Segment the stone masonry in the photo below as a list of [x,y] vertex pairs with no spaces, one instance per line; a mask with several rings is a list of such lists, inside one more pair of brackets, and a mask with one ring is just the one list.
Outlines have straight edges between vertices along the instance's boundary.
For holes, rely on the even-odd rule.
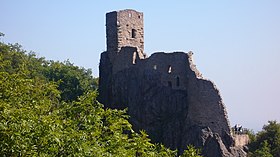
[[141,129],[146,130],[153,142],[162,143],[166,146],[172,149],[178,149],[180,155],[186,149],[187,145],[191,144],[202,149],[202,154],[207,157],[219,157],[238,156],[242,157],[247,155],[242,148],[235,145],[230,128],[226,110],[218,89],[213,82],[203,78],[193,62],[193,52],[175,52],[171,53],[157,52],[146,58],[144,50],[143,13],[132,10],[122,10],[108,13],[106,15],[107,50],[101,54],[99,70],[99,101],[109,108],[123,109],[128,108],[128,113],[130,116],[130,121],[136,131]]
[[111,12],[106,14],[106,23],[107,45],[107,51],[113,51],[118,52],[120,51],[122,47],[129,46],[136,47],[139,53],[139,56],[142,60],[144,57],[144,38],[143,17],[143,13],[137,12],[133,10],[122,10],[122,11],[115,12],[117,11]]

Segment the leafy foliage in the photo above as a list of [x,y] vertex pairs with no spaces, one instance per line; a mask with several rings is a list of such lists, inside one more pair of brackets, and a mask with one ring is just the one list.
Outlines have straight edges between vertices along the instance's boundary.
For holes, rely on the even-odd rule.
[[186,149],[182,155],[182,157],[203,157],[199,155],[201,153],[200,150],[195,148],[194,146],[190,145],[188,146],[187,147],[187,151]]
[[269,153],[271,152],[271,151],[267,141],[263,141],[265,142],[261,143],[261,145],[259,149],[255,150],[255,153],[254,151],[253,156],[260,157],[273,157],[273,155]]
[[[68,61],[63,63],[51,61],[47,61],[43,58],[37,58],[33,52],[28,54],[17,44],[5,44],[0,42],[0,149],[0,156],[114,156],[119,157],[128,156],[164,156],[169,157],[177,155],[177,152],[166,148],[162,145],[158,144],[152,144],[145,131],[134,132],[131,125],[128,121],[128,117],[125,110],[120,110],[104,109],[102,104],[97,101],[97,92],[93,89],[96,89],[98,80],[91,77],[91,71],[83,68],[76,67]],[[189,147],[182,156],[199,157],[197,150],[193,147]]]
[[62,100],[67,101],[75,100],[86,91],[97,89],[97,82],[93,79],[91,70],[89,69],[80,68],[74,65],[68,61],[66,61],[63,63],[51,61],[47,63],[49,65],[44,67],[43,73],[45,77],[52,81],[59,82],[59,90],[62,92],[61,95]]
[[45,80],[49,81],[58,82],[58,88],[61,92],[60,99],[64,101],[71,101],[75,100],[85,92],[91,90],[97,89],[98,84],[98,79],[92,77],[92,71],[89,69],[81,68],[74,65],[68,61],[62,62],[49,61],[44,59],[43,57],[39,58],[36,57],[35,53],[32,52],[28,54],[23,50],[19,44],[11,44],[7,45],[1,42],[0,53],[1,51],[0,62],[1,60],[0,67],[0,71],[4,71],[10,74],[23,73],[29,78],[33,78],[38,77]]
[[275,156],[280,156],[280,124],[275,121],[270,121],[269,120],[268,125],[264,125],[263,130],[256,134],[257,135],[253,138],[251,138],[252,140],[250,144],[249,145],[250,156],[268,156],[266,157]]

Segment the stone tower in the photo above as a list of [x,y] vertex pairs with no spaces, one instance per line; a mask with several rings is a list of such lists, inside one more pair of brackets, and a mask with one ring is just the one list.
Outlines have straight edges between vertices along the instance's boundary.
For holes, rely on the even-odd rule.
[[121,48],[129,46],[130,47],[136,47],[140,59],[144,59],[145,58],[144,51],[144,39],[143,18],[143,14],[142,12],[138,12],[134,10],[128,9],[125,10],[117,11],[110,12],[106,14],[106,24],[107,46],[107,51],[110,52],[120,52]]
[[145,130],[153,142],[157,143],[161,143],[172,149],[177,149],[180,155],[190,143],[196,147],[201,148],[203,157],[245,157],[246,154],[241,147],[235,145],[231,132],[226,110],[219,91],[214,83],[208,79],[204,79],[194,64],[192,57],[193,53],[178,52],[170,53],[158,52],[153,54],[149,57],[145,57],[144,50],[143,13],[132,10],[121,10],[107,13],[106,17],[107,51],[101,53],[99,68],[99,92],[98,101],[103,104],[106,108],[123,109],[127,108],[130,122],[136,131]]

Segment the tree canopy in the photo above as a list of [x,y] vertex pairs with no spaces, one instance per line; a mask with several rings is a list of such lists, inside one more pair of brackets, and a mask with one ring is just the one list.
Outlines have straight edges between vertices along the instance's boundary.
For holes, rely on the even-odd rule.
[[263,127],[262,131],[258,132],[255,136],[250,138],[251,139],[251,143],[249,145],[249,151],[250,151],[249,155],[255,157],[263,156],[268,157],[272,156],[277,157],[275,156],[280,156],[280,124],[275,121],[268,121],[268,124],[263,126]]
[[[128,120],[129,116],[126,114],[126,110],[121,110],[105,109],[96,99],[98,94],[96,90],[97,86],[97,78],[91,77],[91,70],[75,66],[68,61],[62,62],[48,61],[43,58],[39,58],[33,53],[26,53],[19,44],[7,44],[0,42],[0,149],[0,156],[123,156],[176,156],[177,152],[169,149],[160,144],[152,144],[145,131],[135,132]],[[199,157],[199,153],[194,147],[188,146],[189,149],[184,152],[183,156]],[[0,37],[5,35],[1,33]]]

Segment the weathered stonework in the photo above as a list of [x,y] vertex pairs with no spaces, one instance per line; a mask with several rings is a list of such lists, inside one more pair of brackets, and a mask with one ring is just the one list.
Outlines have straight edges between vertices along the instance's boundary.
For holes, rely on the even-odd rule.
[[107,45],[107,51],[116,51],[116,52],[120,51],[122,47],[128,46],[132,46],[137,48],[139,57],[142,59],[145,58],[144,49],[144,39],[143,18],[143,13],[132,10],[123,10],[116,12],[118,11],[111,12],[106,14],[106,23]]
[[243,147],[249,144],[250,140],[248,135],[246,134],[234,134],[233,137],[235,142],[235,146],[239,147]]
[[[193,62],[192,53],[176,52],[170,53],[158,52],[153,54],[149,57],[145,57],[143,50],[143,14],[132,10],[124,10],[117,12],[111,12],[106,15],[107,37],[107,51],[102,53],[100,61],[99,100],[105,107],[121,109],[128,108],[128,113],[134,129],[138,130],[142,129],[146,130],[153,142],[163,143],[164,145],[173,149],[178,149],[181,154],[189,143],[201,148],[204,156],[214,157],[237,156],[244,156],[247,154],[241,149],[234,146],[234,141],[231,135],[227,114],[219,92],[214,83],[203,78]],[[132,37],[130,33],[134,28],[139,34],[133,37],[134,43],[127,38]],[[120,25],[112,25],[113,21]],[[142,16],[138,20],[138,15]]]

